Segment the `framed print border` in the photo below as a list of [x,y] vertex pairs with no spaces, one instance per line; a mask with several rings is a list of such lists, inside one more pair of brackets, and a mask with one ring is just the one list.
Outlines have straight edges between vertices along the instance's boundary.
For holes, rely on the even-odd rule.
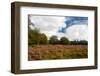
[[[11,4],[11,72],[17,74],[32,73],[48,72],[64,71],[80,70],[95,69],[97,69],[97,31],[98,33],[97,28],[97,7],[90,6],[86,6],[72,5],[55,4],[40,3],[36,3],[22,2],[14,2],[12,3]],[[91,66],[80,66],[76,67],[78,66],[73,67],[69,67],[55,68],[39,69],[33,69],[21,70],[20,67],[20,31],[21,33],[20,28],[20,9],[22,6],[31,7],[40,7],[45,8],[43,7],[48,8],[56,8],[60,9],[58,8],[65,9],[72,9],[77,10],[75,9],[84,10],[93,10],[94,12],[94,17],[95,15],[94,22],[94,31],[95,29],[94,34],[94,42],[95,40],[94,47],[94,52],[95,50],[94,55],[94,64],[93,66],[89,65]]]

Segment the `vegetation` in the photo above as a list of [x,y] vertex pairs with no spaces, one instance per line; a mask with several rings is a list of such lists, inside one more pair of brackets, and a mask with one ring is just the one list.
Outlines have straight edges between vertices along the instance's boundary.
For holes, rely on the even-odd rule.
[[62,37],[59,41],[57,37],[57,36],[54,35],[49,38],[51,39],[48,40],[46,35],[44,33],[40,33],[39,29],[36,28],[32,30],[32,29],[29,28],[28,35],[28,39],[29,45],[39,44],[37,45],[42,44],[54,44],[52,45],[57,44],[70,45],[68,44],[75,45],[87,45],[88,44],[86,40],[82,40],[78,41],[78,40],[71,41],[70,42],[68,38],[64,37]]
[[85,45],[66,45],[68,46],[64,45],[34,45],[30,47],[29,48],[28,57],[29,55],[28,60],[32,61],[30,60],[46,60],[50,59],[48,60],[53,59],[70,59],[83,58],[87,58],[88,56],[87,57],[88,53],[87,55],[88,50],[87,52],[87,46]]
[[88,55],[87,51],[88,53],[87,48],[87,43],[88,45],[87,41],[83,40],[78,41],[78,40],[71,41],[67,38],[65,37],[61,37],[59,40],[58,37],[54,35],[50,37],[50,39],[48,40],[46,35],[44,33],[40,33],[39,29],[35,28],[36,29],[30,29],[30,27],[28,27],[28,46],[29,44],[28,53],[28,60],[39,60],[54,59],[68,59],[83,58],[87,58],[88,56],[86,55]]
[[32,30],[29,28],[29,29],[28,33],[29,31],[28,38],[28,44],[30,45],[39,44],[37,45],[42,44],[47,44],[48,41],[46,35],[42,33],[40,33],[39,29],[35,28],[36,29]]
[[63,45],[68,44],[69,44],[69,40],[65,37],[62,37],[60,40],[60,44],[65,44]]
[[56,37],[58,36],[52,36],[51,38],[50,36],[49,44],[58,44],[59,42],[58,38]]

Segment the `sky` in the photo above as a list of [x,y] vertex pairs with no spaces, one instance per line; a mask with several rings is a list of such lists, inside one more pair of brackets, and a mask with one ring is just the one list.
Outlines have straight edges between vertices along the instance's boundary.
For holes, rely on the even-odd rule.
[[62,37],[66,37],[70,40],[87,40],[88,42],[88,17],[84,17],[72,16],[49,16],[35,15],[30,15],[29,18],[32,24],[30,25],[29,25],[31,29],[38,28],[42,34],[43,33],[46,34],[47,38],[48,36],[48,40],[52,35],[56,35],[58,38],[59,39]]

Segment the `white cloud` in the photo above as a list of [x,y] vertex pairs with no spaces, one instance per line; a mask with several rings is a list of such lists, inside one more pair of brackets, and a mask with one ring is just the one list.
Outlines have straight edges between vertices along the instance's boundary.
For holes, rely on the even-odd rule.
[[86,25],[74,25],[66,29],[66,34],[65,32],[66,37],[67,37],[71,40],[88,40],[88,26]]
[[49,37],[53,35],[57,35],[57,33],[58,29],[59,29],[64,25],[65,27],[64,21],[65,23],[66,18],[65,20],[65,17],[51,16],[31,16],[31,22],[34,23],[35,27],[40,29],[41,32],[44,33]]
[[[31,16],[31,22],[34,23],[35,27],[40,29],[41,34],[42,33],[45,33],[49,39],[52,35],[57,35],[58,36],[58,40],[59,39],[64,36],[68,38],[70,40],[77,40],[75,39],[80,40],[88,40],[88,26],[86,25],[73,25],[67,28],[66,29],[65,33],[61,33],[57,31],[60,29],[61,29],[61,28],[66,26],[66,24],[64,23],[66,20],[66,18],[65,17],[51,16]],[[31,28],[35,28],[33,27],[31,26]]]

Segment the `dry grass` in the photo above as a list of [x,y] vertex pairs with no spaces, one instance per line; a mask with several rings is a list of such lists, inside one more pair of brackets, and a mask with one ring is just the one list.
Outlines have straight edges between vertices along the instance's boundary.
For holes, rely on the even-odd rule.
[[83,58],[87,58],[88,56],[88,54],[87,45],[34,45],[30,47],[29,46],[28,53],[28,59],[29,61],[34,60],[43,60],[58,59],[70,59]]

